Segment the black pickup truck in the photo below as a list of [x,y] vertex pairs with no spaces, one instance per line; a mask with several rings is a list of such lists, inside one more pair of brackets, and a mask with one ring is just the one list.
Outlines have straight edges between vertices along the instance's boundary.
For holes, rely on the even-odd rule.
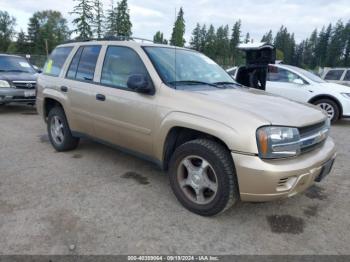
[[0,54],[0,105],[16,102],[30,104],[35,104],[36,88],[36,80],[38,72],[34,68],[25,58],[19,56],[11,55]]

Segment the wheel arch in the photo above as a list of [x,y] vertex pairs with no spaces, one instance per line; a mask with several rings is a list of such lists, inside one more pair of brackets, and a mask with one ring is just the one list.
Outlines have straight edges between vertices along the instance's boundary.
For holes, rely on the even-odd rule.
[[339,109],[339,118],[341,118],[343,114],[343,109],[342,105],[339,100],[335,97],[331,95],[327,95],[323,94],[322,95],[318,95],[312,98],[307,102],[313,104],[317,101],[323,99],[328,99],[336,103]]
[[56,99],[50,97],[46,97],[45,99],[44,97],[43,108],[43,116],[46,122],[49,113],[52,108],[57,107],[57,106],[62,108],[64,111],[64,108],[61,102]]
[[203,139],[208,139],[216,142],[226,148],[228,152],[230,151],[229,147],[223,140],[216,136],[206,132],[200,130],[187,127],[183,126],[173,126],[168,132],[165,139],[163,146],[162,162],[162,166],[164,170],[168,170],[170,158],[178,147],[187,142],[193,140],[202,138]]

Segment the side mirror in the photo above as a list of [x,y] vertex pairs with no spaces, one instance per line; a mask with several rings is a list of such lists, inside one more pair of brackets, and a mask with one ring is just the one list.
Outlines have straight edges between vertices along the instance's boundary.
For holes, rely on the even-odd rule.
[[304,85],[303,79],[302,81],[300,78],[296,78],[298,79],[294,79],[293,82],[294,84],[303,85]]
[[150,84],[147,76],[142,74],[134,74],[129,77],[127,83],[128,88],[129,88],[137,92],[145,94],[153,94],[154,90],[152,84]]

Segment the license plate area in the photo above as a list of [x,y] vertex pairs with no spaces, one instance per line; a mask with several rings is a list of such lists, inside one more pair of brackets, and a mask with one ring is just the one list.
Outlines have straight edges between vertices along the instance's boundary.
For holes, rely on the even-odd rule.
[[335,159],[331,159],[327,161],[323,166],[320,173],[315,179],[316,182],[320,182],[330,173],[334,163]]
[[36,95],[36,94],[35,90],[31,90],[27,91],[24,91],[24,96],[27,97],[35,97]]

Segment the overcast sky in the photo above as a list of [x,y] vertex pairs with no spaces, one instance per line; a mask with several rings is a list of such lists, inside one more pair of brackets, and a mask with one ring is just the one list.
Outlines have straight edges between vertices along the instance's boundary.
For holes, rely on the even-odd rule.
[[[242,19],[243,33],[249,32],[254,40],[259,41],[264,33],[271,29],[275,32],[279,29],[282,24],[287,26],[288,30],[295,33],[296,40],[299,41],[307,37],[311,32],[315,28],[321,29],[323,25],[330,23],[334,23],[341,18],[346,23],[350,18],[350,0],[238,0],[128,0],[129,5],[134,36],[146,38],[152,38],[155,32],[159,30],[164,32],[166,38],[170,37],[175,17],[175,9],[179,10],[182,5],[185,13],[186,27],[186,40],[190,40],[190,35],[197,22],[202,23],[213,23],[216,27],[225,24],[229,24],[231,28],[235,20]],[[29,18],[33,12],[46,9],[60,10],[70,23],[73,20],[73,16],[69,14],[74,4],[73,0],[0,0],[0,10],[5,10],[17,18],[17,28],[26,30]],[[109,8],[111,0],[103,0],[104,8]]]

